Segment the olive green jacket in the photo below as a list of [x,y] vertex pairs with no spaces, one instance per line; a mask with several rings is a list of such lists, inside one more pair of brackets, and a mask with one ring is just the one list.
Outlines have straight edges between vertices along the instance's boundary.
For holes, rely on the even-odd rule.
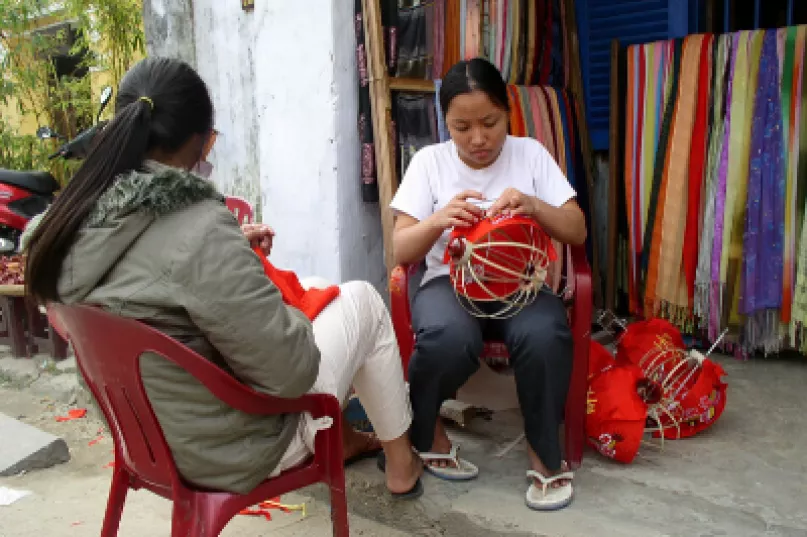
[[[63,302],[97,305],[121,316],[137,319],[178,340],[256,390],[278,397],[295,398],[309,391],[317,377],[320,357],[309,320],[298,310],[285,305],[277,288],[269,281],[237,223],[212,184],[188,172],[147,161],[144,171],[124,175],[100,198],[65,259],[58,287]],[[209,488],[246,493],[269,475],[287,448],[298,424],[298,415],[268,416],[247,415],[223,404],[187,373],[156,355],[144,354],[140,361],[144,385],[182,476],[192,483]],[[36,222],[31,224],[23,241],[24,246]]]

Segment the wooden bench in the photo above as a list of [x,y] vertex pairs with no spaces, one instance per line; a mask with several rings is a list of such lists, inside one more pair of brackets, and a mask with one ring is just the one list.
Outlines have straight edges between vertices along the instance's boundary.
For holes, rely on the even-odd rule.
[[68,351],[67,343],[50,325],[44,310],[26,295],[24,285],[0,285],[0,345],[6,345],[10,347],[12,356],[16,358],[29,358],[38,353],[46,353],[56,360],[66,359]]

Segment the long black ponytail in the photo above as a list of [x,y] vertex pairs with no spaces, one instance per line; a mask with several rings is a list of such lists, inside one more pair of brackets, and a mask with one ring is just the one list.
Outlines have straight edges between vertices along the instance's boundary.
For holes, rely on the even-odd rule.
[[207,87],[196,72],[187,64],[178,60],[163,58],[147,58],[133,67],[121,80],[114,117],[97,137],[90,152],[80,168],[52,205],[30,238],[25,275],[27,291],[42,303],[59,300],[57,285],[64,260],[78,232],[101,195],[125,172],[139,169],[150,150],[159,149],[168,153],[178,150],[195,134],[207,134],[213,128],[213,107]]

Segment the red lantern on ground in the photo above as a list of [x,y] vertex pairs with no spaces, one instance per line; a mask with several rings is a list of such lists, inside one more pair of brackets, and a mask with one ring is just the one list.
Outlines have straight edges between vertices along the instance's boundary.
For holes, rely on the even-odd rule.
[[643,389],[643,373],[636,365],[620,364],[609,368],[596,374],[589,385],[586,425],[587,441],[604,456],[626,464],[632,462],[639,450],[645,431],[648,406],[640,394]]

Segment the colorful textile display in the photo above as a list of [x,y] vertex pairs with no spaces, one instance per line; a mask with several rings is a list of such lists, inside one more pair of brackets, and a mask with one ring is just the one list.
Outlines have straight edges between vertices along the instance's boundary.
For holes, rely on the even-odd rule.
[[776,352],[786,347],[796,347],[807,353],[807,269],[803,247],[807,162],[807,112],[802,104],[807,94],[804,64],[807,26],[742,32],[717,36],[701,35],[628,47],[625,146],[625,206],[628,223],[628,270],[626,287],[631,315],[661,316],[687,331],[701,330],[714,342],[725,327],[731,328],[731,345],[740,354]]
[[395,58],[391,74],[401,78],[440,79],[458,60],[485,57],[499,68],[508,82],[512,84],[568,86],[568,76],[566,67],[568,63],[567,30],[563,15],[566,0],[396,0],[384,0],[381,5],[385,26],[390,25],[387,32],[388,50]]

